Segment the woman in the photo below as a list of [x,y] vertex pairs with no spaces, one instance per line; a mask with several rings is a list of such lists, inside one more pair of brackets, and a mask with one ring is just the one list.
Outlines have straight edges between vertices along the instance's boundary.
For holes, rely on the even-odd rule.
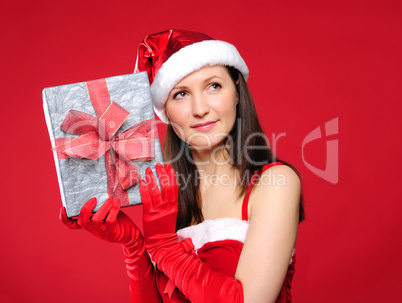
[[102,239],[122,244],[125,255],[130,282],[132,302],[291,302],[290,291],[295,261],[294,251],[298,225],[304,218],[299,177],[297,171],[287,163],[275,159],[263,135],[247,85],[248,69],[235,47],[228,43],[215,40],[203,34],[185,31],[171,30],[147,36],[139,46],[135,72],[147,71],[150,80],[155,110],[161,120],[168,124],[164,150],[165,167],[159,164],[156,168],[161,188],[159,192],[153,172],[147,168],[146,179],[140,182],[143,209],[144,238],[130,219],[119,210],[120,202],[111,198],[91,217],[96,202],[93,198],[85,204],[77,221],[67,219],[63,208],[61,212],[61,220],[73,228],[83,227]]

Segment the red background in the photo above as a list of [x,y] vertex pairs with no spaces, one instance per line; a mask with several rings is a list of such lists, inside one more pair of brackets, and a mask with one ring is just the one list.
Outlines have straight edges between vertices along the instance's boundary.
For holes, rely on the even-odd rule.
[[[249,82],[266,135],[286,133],[278,142],[277,151],[280,157],[294,164],[303,175],[307,218],[300,226],[297,247],[298,256],[293,292],[295,302],[399,302],[401,297],[400,222],[402,209],[400,179],[400,139],[402,47],[401,43],[402,11],[400,1],[204,1],[196,4],[189,1],[77,1],[6,1],[1,2],[1,124],[3,130],[1,150],[0,293],[0,302],[129,302],[128,282],[120,247],[100,240],[83,231],[71,231],[58,221],[58,213],[61,203],[54,164],[42,107],[41,90],[46,87],[129,73],[133,71],[137,45],[145,35],[170,28],[179,28],[204,32],[236,45],[251,70]],[[311,130],[338,116],[339,133],[330,138],[339,141],[339,182],[333,185],[312,173],[302,160],[302,141]],[[307,162],[325,169],[325,138],[312,143],[304,149]],[[141,206],[127,209],[128,214],[140,225]]]

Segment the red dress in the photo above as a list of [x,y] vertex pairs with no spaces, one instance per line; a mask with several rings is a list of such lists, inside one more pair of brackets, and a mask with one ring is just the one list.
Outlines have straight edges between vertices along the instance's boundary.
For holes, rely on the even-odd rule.
[[[252,178],[242,205],[242,220],[234,218],[221,218],[213,220],[206,220],[199,224],[181,229],[177,231],[179,240],[183,240],[187,238],[191,238],[195,251],[203,263],[215,271],[219,272],[228,276],[234,277],[239,259],[244,243],[249,225],[247,212],[249,196],[255,180],[257,173]],[[176,287],[172,293],[168,294],[172,282],[165,276],[163,272],[157,270],[157,285],[164,302],[189,302],[181,292]],[[283,285],[276,302],[279,303],[286,303],[291,302],[291,285],[293,277],[295,265],[295,255],[293,250],[288,269]],[[280,165],[280,162],[274,162],[263,167],[262,172],[274,165]]]

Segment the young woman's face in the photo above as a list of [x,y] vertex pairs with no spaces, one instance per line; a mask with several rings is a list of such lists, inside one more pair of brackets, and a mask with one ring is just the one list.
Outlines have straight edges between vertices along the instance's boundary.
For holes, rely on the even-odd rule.
[[226,67],[219,65],[213,66],[206,66],[190,74],[177,83],[170,93],[166,105],[166,113],[175,131],[180,138],[195,148],[202,149],[212,149],[222,143],[227,135],[232,130],[236,117],[236,105],[238,102],[238,96],[235,84],[232,79]]

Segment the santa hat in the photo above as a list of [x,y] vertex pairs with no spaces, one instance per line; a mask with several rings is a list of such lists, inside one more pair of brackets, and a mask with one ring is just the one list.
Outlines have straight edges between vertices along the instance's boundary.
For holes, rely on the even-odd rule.
[[155,111],[162,121],[167,123],[168,119],[165,112],[165,106],[169,93],[180,80],[191,73],[207,65],[211,66],[220,64],[234,67],[240,71],[246,81],[249,73],[247,66],[237,50],[232,44],[222,41],[216,40],[204,34],[195,32],[172,29],[147,36],[140,44],[138,48],[137,59],[134,72],[138,72],[147,71],[150,82]]

